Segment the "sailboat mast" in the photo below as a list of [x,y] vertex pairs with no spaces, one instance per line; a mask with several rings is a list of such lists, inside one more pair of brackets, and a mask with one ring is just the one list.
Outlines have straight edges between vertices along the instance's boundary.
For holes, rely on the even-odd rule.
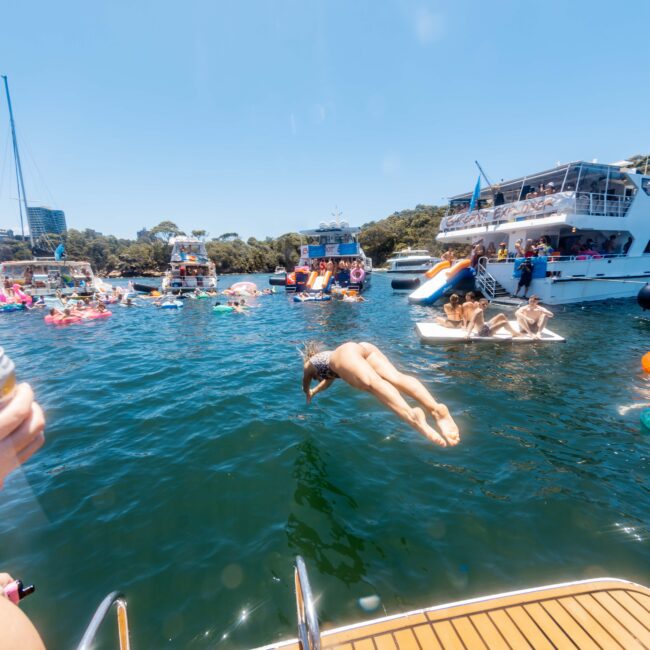
[[[25,217],[28,218],[28,210],[21,163],[19,153],[12,107],[9,90],[7,76],[3,75],[9,113],[13,145],[14,156],[16,169],[16,176],[18,189],[21,227],[23,239],[25,235],[24,231],[23,208],[24,205]],[[34,245],[33,236],[30,229],[30,241],[32,248]]]

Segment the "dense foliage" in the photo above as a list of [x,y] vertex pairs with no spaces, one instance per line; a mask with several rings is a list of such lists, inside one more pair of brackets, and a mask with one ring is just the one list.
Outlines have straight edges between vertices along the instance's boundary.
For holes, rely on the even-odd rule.
[[[183,233],[173,222],[163,221],[136,241],[101,235],[92,230],[80,231],[70,229],[63,236],[51,235],[47,238],[50,251],[63,241],[68,259],[90,261],[95,271],[101,274],[117,273],[127,276],[157,275],[165,271],[169,263],[171,253],[170,238]],[[298,261],[299,235],[292,232],[275,239],[269,238],[261,241],[251,237],[246,243],[240,239],[237,233],[227,233],[206,243],[208,254],[215,263],[218,273],[272,272],[277,265],[292,266]],[[28,242],[15,239],[7,239],[0,242],[0,261],[33,259]],[[192,236],[207,238],[207,233],[203,230],[192,230]],[[46,250],[38,253],[45,254]]]
[[[171,252],[169,238],[183,233],[172,221],[163,221],[136,241],[101,235],[92,230],[81,231],[70,230],[62,236],[53,235],[48,238],[52,247],[63,240],[68,258],[89,260],[97,273],[106,274],[113,272],[128,276],[155,275],[166,271]],[[417,205],[414,209],[404,210],[381,220],[368,223],[362,226],[359,239],[367,256],[371,257],[375,267],[382,266],[393,252],[407,247],[428,249],[434,255],[442,253],[442,247],[435,238],[445,211],[443,207]],[[242,240],[237,233],[229,232],[206,242],[208,255],[215,263],[218,273],[272,272],[277,265],[292,268],[297,262],[301,237],[296,233],[288,233],[276,238]],[[0,261],[12,259],[31,259],[31,253],[26,241],[6,240],[0,244]],[[191,235],[207,239],[206,230],[193,230]]]

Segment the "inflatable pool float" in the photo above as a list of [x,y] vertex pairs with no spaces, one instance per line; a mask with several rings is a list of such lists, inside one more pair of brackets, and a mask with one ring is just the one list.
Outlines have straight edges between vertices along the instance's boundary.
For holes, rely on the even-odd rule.
[[183,306],[183,302],[179,300],[175,300],[170,302],[165,302],[160,305],[160,308],[165,309],[175,309],[182,308]]
[[82,318],[84,320],[90,320],[106,318],[111,316],[112,312],[107,310],[105,311],[100,311],[92,309],[84,310]]
[[79,317],[75,316],[71,316],[55,315],[56,316],[47,315],[44,319],[46,323],[50,324],[59,325],[67,325],[77,323],[79,323],[83,320]]
[[243,281],[235,283],[230,287],[230,292],[237,294],[244,294],[255,295],[258,291],[256,284],[252,282]]
[[25,309],[25,305],[21,303],[6,303],[0,306],[0,311],[5,312],[9,312],[20,311]]
[[223,305],[217,305],[213,307],[213,311],[219,313],[224,313],[233,312],[234,310],[235,309],[231,306]]
[[322,296],[310,296],[304,297],[298,296],[294,296],[293,299],[294,302],[314,302],[331,301],[331,295],[324,295]]
[[640,420],[642,427],[643,431],[650,433],[650,408],[646,408],[641,412],[640,416]]

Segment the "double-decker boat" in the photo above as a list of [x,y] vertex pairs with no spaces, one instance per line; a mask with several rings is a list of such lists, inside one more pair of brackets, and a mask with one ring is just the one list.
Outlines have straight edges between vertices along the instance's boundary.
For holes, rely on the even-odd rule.
[[388,268],[388,273],[424,273],[434,266],[440,259],[432,256],[431,256],[428,250],[417,250],[408,248],[394,253],[392,257],[387,260]]
[[0,264],[0,279],[5,287],[9,288],[15,284],[20,285],[21,289],[35,297],[46,296],[52,296],[59,292],[63,295],[90,295],[99,290],[104,291],[109,286],[94,277],[90,262],[86,261],[58,261],[53,258],[45,258],[37,257],[31,260],[17,261],[7,261]]
[[366,256],[357,238],[360,228],[351,226],[346,222],[337,220],[329,223],[323,222],[315,229],[300,231],[301,235],[316,241],[316,243],[300,245],[300,260],[293,273],[287,273],[285,287],[287,291],[312,291],[329,293],[337,289],[351,289],[362,291],[369,287],[372,271],[372,260]]
[[[610,164],[601,164],[577,161],[482,189],[473,210],[469,210],[472,192],[453,196],[437,237],[439,242],[470,244],[481,240],[488,254],[479,260],[476,269],[476,286],[491,299],[500,293],[514,293],[517,287],[522,254],[533,257],[533,277],[530,292],[539,295],[542,301],[550,305],[635,296],[639,290],[639,283],[650,280],[650,177],[626,161]],[[499,256],[495,253],[503,241],[508,254]]]
[[162,285],[163,292],[181,293],[190,293],[198,289],[209,290],[217,290],[217,278],[215,264],[208,258],[205,242],[199,239],[182,236],[172,237],[169,242],[173,247],[170,262],[170,267],[163,278]]

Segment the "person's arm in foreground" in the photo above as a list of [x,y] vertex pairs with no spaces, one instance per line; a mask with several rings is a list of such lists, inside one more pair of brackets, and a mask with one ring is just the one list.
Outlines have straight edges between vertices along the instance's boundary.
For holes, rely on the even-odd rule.
[[18,386],[14,396],[11,400],[0,412],[0,488],[8,474],[31,457],[44,443],[44,430],[45,422],[42,410],[33,398],[33,392],[29,384],[23,383]]

